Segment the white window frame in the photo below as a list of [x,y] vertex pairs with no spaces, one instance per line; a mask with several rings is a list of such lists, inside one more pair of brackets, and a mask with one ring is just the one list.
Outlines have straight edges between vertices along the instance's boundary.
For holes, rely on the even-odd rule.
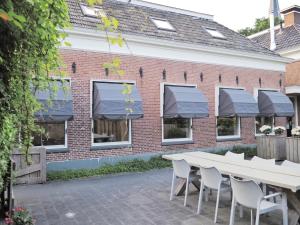
[[162,142],[163,144],[168,143],[172,143],[189,142],[193,141],[193,119],[191,118],[189,118],[190,132],[190,137],[186,138],[182,138],[166,139],[164,137],[164,121],[163,114],[164,98],[164,94],[165,86],[175,86],[192,87],[197,88],[197,85],[195,84],[184,84],[174,83],[162,82],[164,83],[160,83],[160,114],[161,118],[162,136]]
[[130,119],[128,119],[128,141],[109,142],[98,143],[94,143],[94,119],[92,119],[92,133],[91,131],[92,135],[92,146],[112,146],[127,145],[131,145],[132,143],[131,130],[131,126],[132,120]]
[[[84,4],[80,4],[80,7],[83,14],[85,16],[93,18],[98,18],[99,16],[102,17],[106,17],[106,14],[102,7],[92,7]],[[94,10],[94,13],[96,14],[89,14],[87,10]],[[97,13],[98,10],[98,15]]]
[[245,88],[244,87],[220,86],[219,85],[215,87],[215,120],[216,140],[219,141],[224,141],[229,140],[240,139],[241,137],[241,117],[237,117],[236,116],[238,125],[237,129],[238,133],[237,135],[219,136],[218,135],[218,130],[217,125],[219,114],[218,110],[219,108],[219,97],[220,89],[232,89],[245,90]]
[[[258,103],[258,92],[261,91],[276,91],[281,92],[281,89],[271,88],[254,88],[254,97],[257,103]],[[256,119],[255,117],[254,123],[255,137],[259,136],[263,136],[265,134],[261,134],[257,133],[256,128]],[[273,123],[272,125],[274,129],[275,126],[275,118],[273,115]],[[273,131],[269,134],[274,135],[275,133]]]
[[128,119],[128,141],[110,142],[98,143],[94,143],[94,120],[92,116],[93,104],[93,84],[96,83],[121,83],[121,84],[125,83],[129,84],[136,85],[136,81],[132,80],[114,80],[96,79],[92,79],[94,80],[90,80],[90,109],[91,129],[91,145],[92,147],[97,146],[97,147],[108,146],[106,147],[112,146],[127,145],[131,145],[132,143],[132,120],[130,119]]
[[[34,146],[37,147],[45,147],[45,148],[50,150],[51,149],[59,149],[68,148],[68,144],[67,129],[68,131],[67,126],[67,121],[63,121],[65,122],[65,130],[64,132],[65,136],[64,134],[65,138],[65,144],[63,145],[46,145]],[[48,123],[46,122],[41,122],[46,124]],[[50,121],[49,123],[51,123]]]
[[[173,32],[177,30],[175,28],[167,19],[157,18],[150,18],[153,23],[156,27],[156,28],[160,30],[171,31]],[[164,28],[159,26],[155,21],[159,21],[169,23],[167,24],[171,27],[169,28]]]
[[287,95],[287,97],[292,98],[294,98],[295,104],[293,104],[295,113],[295,124],[296,122],[295,126],[299,126],[298,123],[299,125],[298,110],[298,96],[294,95]]
[[219,39],[223,39],[225,40],[226,38],[219,30],[212,28],[207,27],[203,29],[207,30],[205,31],[208,33],[213,37]]
[[[48,145],[34,146],[37,147],[45,147],[47,149],[52,150],[50,149],[55,149],[68,148],[68,137],[67,130],[68,132],[67,126],[67,122],[68,122],[67,120],[63,122],[65,122],[65,144],[63,145]],[[51,76],[50,76],[51,79],[56,80],[65,80],[69,82],[70,90],[72,86],[71,84],[72,80],[70,77]],[[46,123],[45,121],[44,123]]]

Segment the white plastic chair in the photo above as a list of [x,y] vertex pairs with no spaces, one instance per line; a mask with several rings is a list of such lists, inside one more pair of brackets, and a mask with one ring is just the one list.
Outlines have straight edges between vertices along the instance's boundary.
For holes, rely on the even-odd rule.
[[275,159],[265,159],[255,156],[251,159],[252,162],[259,163],[263,165],[276,165],[276,163]]
[[225,155],[225,157],[233,160],[244,160],[244,153],[234,153],[230,151],[227,151]]
[[197,214],[200,214],[202,205],[203,193],[204,189],[208,188],[213,190],[217,190],[217,195],[215,212],[214,223],[218,222],[217,221],[217,217],[219,204],[220,194],[222,192],[226,192],[231,191],[230,185],[229,184],[224,182],[221,174],[215,167],[205,168],[201,167],[200,169],[201,177],[201,183],[198,204]]
[[298,163],[293,162],[286,160],[282,162],[281,166],[283,166],[292,168],[300,170],[300,164]]
[[[230,217],[230,221],[229,225],[234,225],[235,209],[236,204],[238,203],[243,206],[251,209],[251,225],[253,225],[254,220],[253,219],[253,209],[256,209],[256,216],[255,225],[259,225],[259,219],[260,215],[276,210],[282,210],[283,216],[283,225],[288,225],[288,212],[286,195],[282,193],[274,193],[265,197],[259,186],[255,181],[249,180],[238,180],[232,177],[231,178],[231,184],[233,192],[231,211]],[[274,203],[266,200],[271,198],[281,196],[282,200],[281,203]]]
[[201,177],[192,173],[195,171],[192,171],[190,165],[184,160],[174,160],[172,161],[173,169],[173,175],[171,188],[170,201],[174,200],[173,199],[175,188],[176,179],[179,178],[185,179],[186,181],[185,197],[184,202],[184,206],[186,206],[188,193],[189,189],[189,184],[195,180],[197,180]]

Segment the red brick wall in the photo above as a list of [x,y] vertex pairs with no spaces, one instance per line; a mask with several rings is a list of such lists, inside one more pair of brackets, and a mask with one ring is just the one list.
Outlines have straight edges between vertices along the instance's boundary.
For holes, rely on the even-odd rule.
[[[120,78],[112,74],[106,77],[103,67],[103,63],[108,62],[113,56],[108,54],[69,50],[61,50],[61,54],[66,66],[67,70],[71,77],[74,107],[74,120],[68,123],[68,146],[70,151],[67,153],[58,153],[48,154],[48,160],[80,159],[105,156],[133,154],[144,152],[164,151],[169,150],[176,149],[219,146],[230,145],[243,143],[248,144],[255,143],[254,132],[254,119],[246,118],[241,120],[241,132],[242,140],[235,142],[216,142],[215,103],[215,88],[217,85],[237,87],[236,82],[236,76],[239,76],[239,86],[246,88],[247,91],[253,93],[255,87],[259,88],[259,78],[262,78],[262,87],[279,89],[280,72],[227,66],[174,61],[132,56],[120,56],[122,63],[122,68],[126,71],[126,75]],[[139,91],[143,100],[144,114],[144,118],[132,121],[132,148],[128,149],[120,149],[91,151],[90,90],[90,79],[129,80],[135,80]],[[161,137],[160,98],[160,83],[164,82],[162,78],[162,71],[166,68],[166,78],[165,82],[176,83],[197,84],[198,88],[206,95],[209,101],[209,118],[199,119],[193,119],[193,136],[194,144],[166,146],[161,146]],[[71,71],[71,66],[72,62],[76,62],[77,66],[77,70],[74,75]],[[142,67],[144,72],[143,79],[139,75],[139,68]],[[184,71],[187,71],[187,81],[184,80]],[[203,72],[203,82],[200,81],[200,73]],[[222,82],[219,84],[219,74],[222,74]]]

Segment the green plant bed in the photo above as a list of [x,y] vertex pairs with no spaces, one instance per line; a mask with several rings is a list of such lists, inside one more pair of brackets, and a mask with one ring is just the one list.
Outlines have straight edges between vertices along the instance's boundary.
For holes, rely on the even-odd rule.
[[108,164],[104,166],[100,167],[96,169],[87,169],[71,170],[59,171],[51,172],[47,173],[47,180],[51,181],[52,180],[66,180],[86,177],[103,175],[119,173],[128,172],[141,172],[153,169],[157,169],[164,168],[172,166],[171,162],[161,158],[161,156],[157,156],[159,157],[154,157],[147,161],[136,159],[124,162],[120,162],[114,165],[110,165]]
[[[231,152],[236,153],[245,153],[245,158],[252,158],[253,156],[257,156],[257,148],[248,147],[240,146],[234,146],[232,150],[230,150]],[[214,154],[225,155],[225,153],[229,150],[223,150],[218,152],[217,152]]]

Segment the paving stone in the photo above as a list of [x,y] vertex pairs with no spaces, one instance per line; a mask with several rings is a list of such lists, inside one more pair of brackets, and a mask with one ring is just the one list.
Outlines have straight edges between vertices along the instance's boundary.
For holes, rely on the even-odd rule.
[[[155,170],[143,173],[132,173],[117,175],[111,175],[78,180],[57,182],[51,182],[41,185],[21,185],[15,187],[15,196],[17,201],[16,205],[21,205],[29,209],[37,221],[36,225],[214,225],[213,221],[215,206],[215,192],[208,202],[203,203],[202,215],[196,215],[198,196],[198,192],[192,191],[188,198],[188,207],[183,206],[184,196],[175,197],[173,201],[169,201],[169,195],[172,173],[170,169],[163,169],[161,170]],[[229,195],[222,195],[221,203],[223,207],[219,209],[218,225],[227,225],[229,222],[230,208],[231,200]],[[260,225],[280,225],[282,220],[280,213],[273,213],[268,216],[262,216]],[[250,224],[250,213],[245,209],[245,215],[243,219],[236,217],[235,225],[246,225]]]

